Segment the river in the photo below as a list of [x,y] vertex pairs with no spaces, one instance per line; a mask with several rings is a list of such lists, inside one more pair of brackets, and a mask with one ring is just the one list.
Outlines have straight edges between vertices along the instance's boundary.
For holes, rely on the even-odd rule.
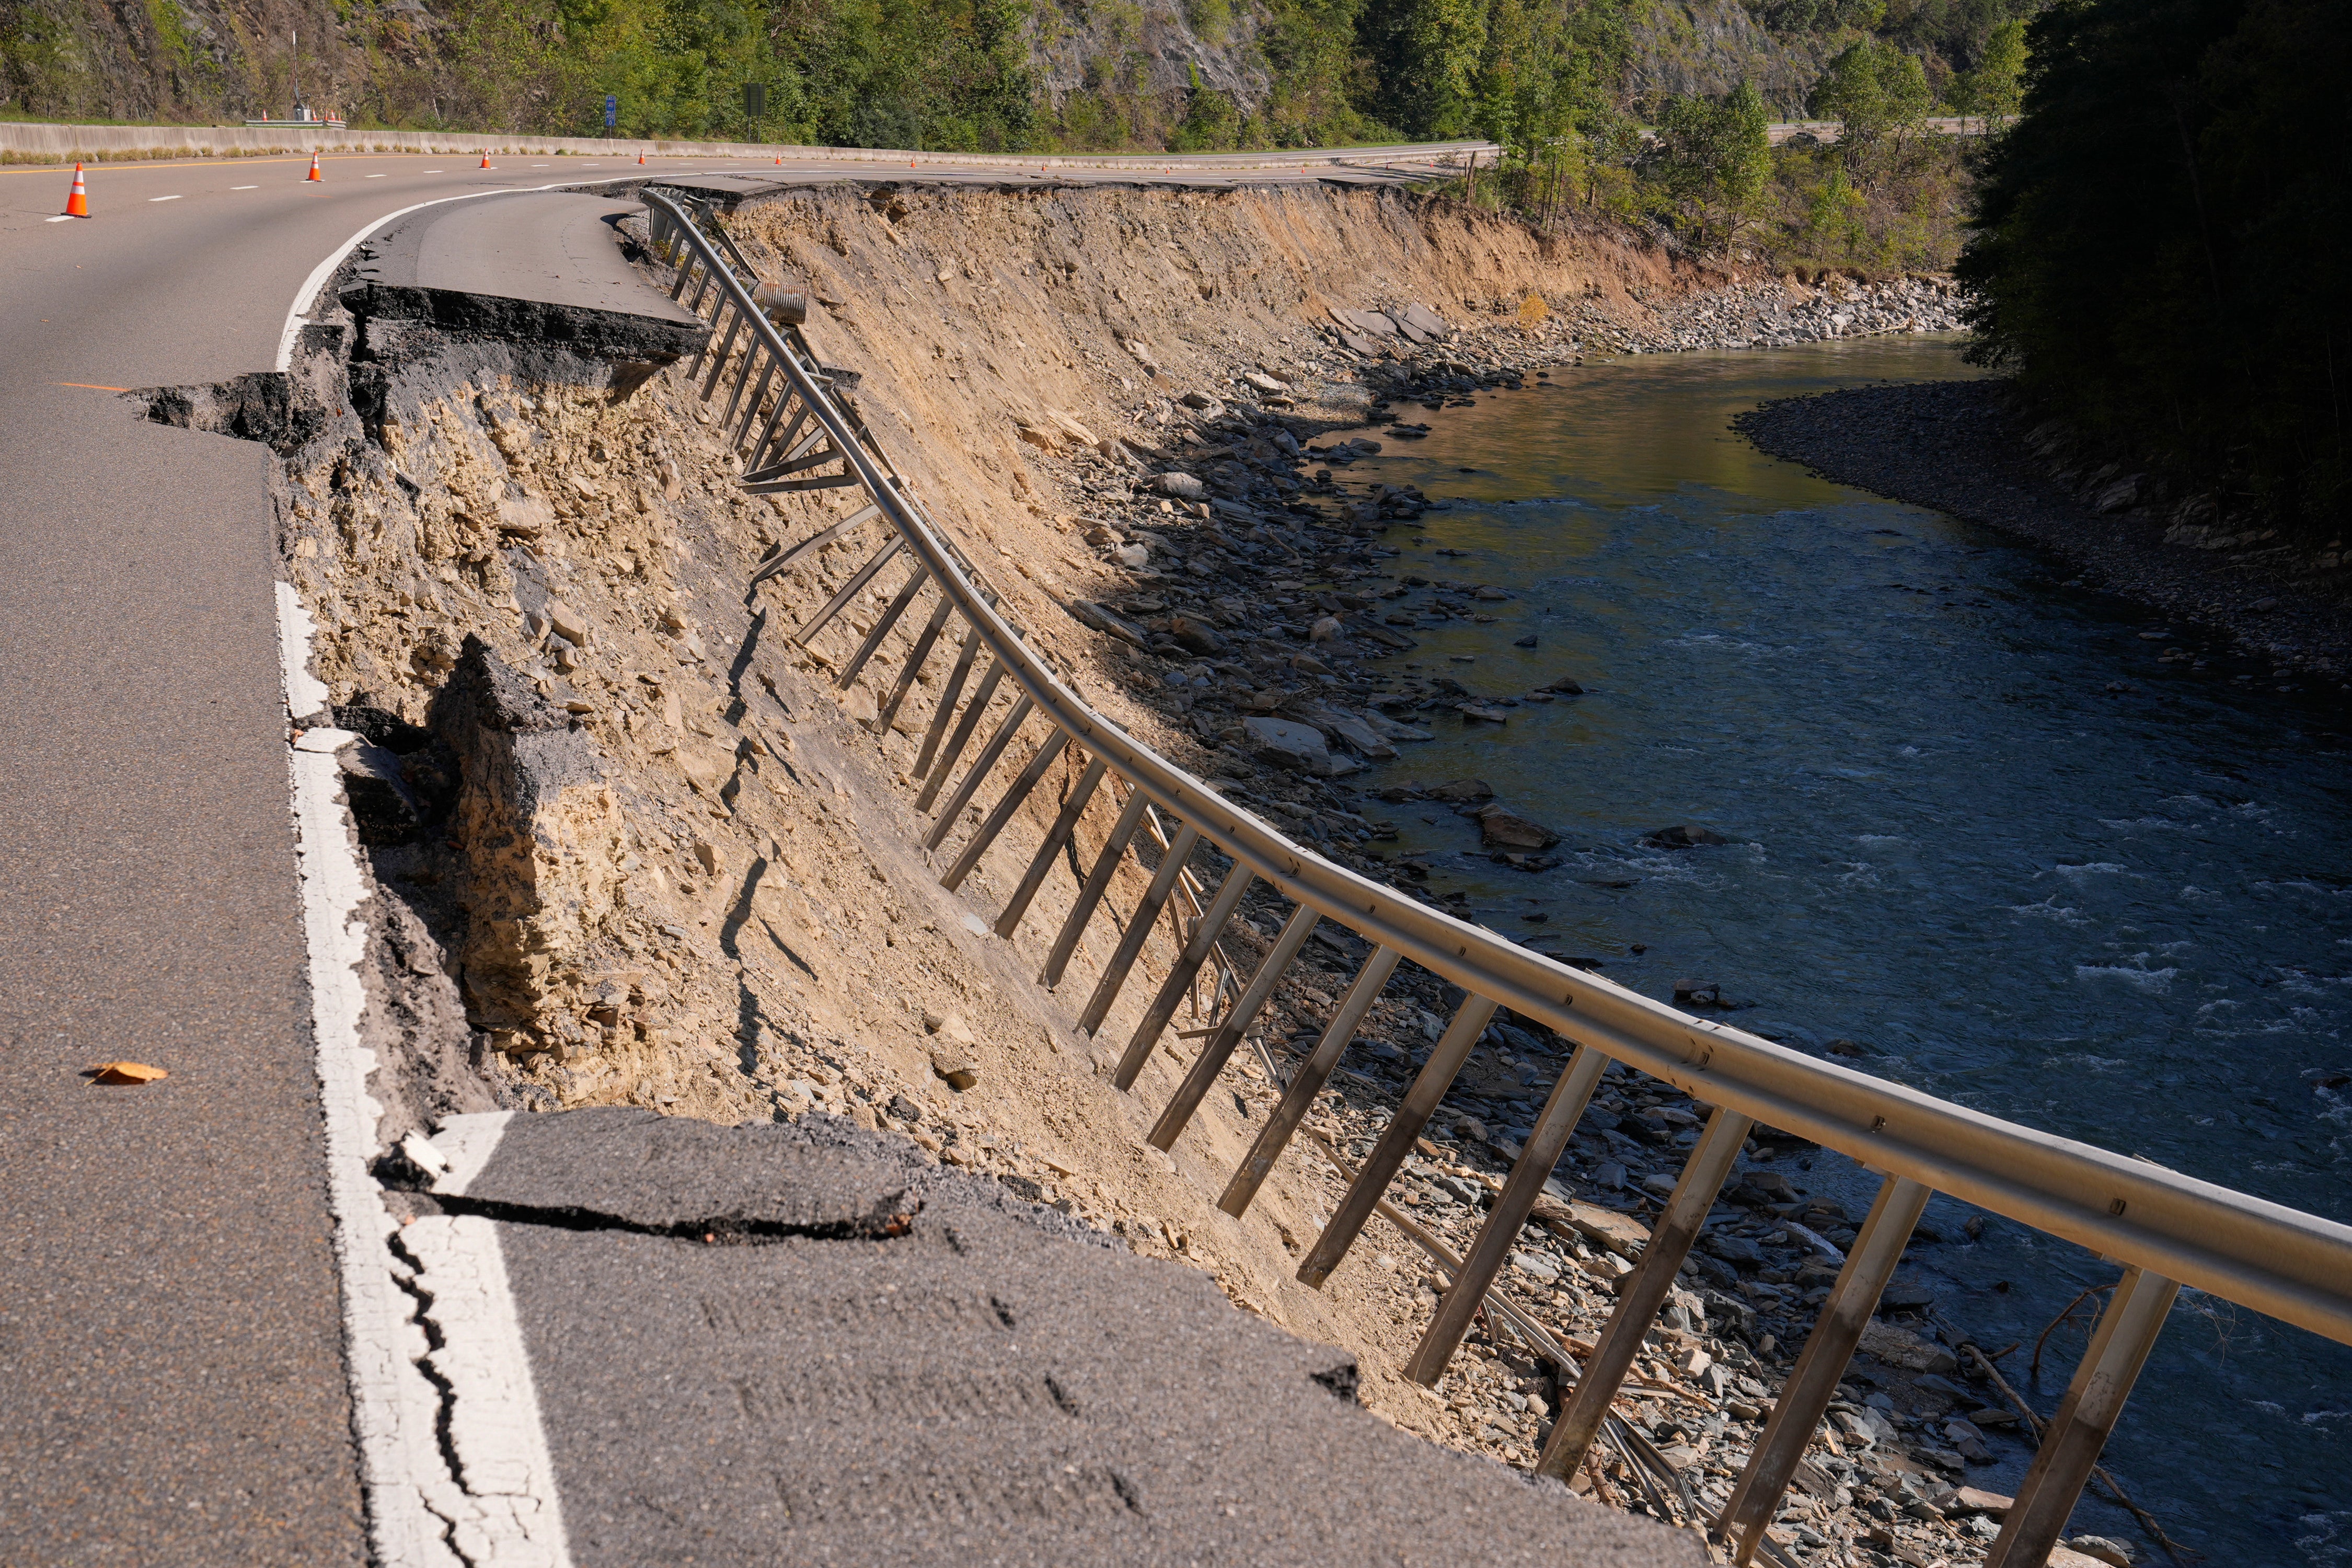
[[[2352,1214],[2352,752],[2340,713],[2274,686],[2269,666],[2072,581],[2053,560],[1977,527],[1821,480],[1749,447],[1726,423],[1756,401],[1861,383],[1966,375],[1950,340],[1914,339],[1632,358],[1556,371],[1551,387],[1481,395],[1475,408],[1394,411],[1431,427],[1350,475],[1416,485],[1448,507],[1390,534],[1398,575],[1506,587],[1513,597],[1416,627],[1408,662],[1497,699],[1570,677],[1587,694],[1516,707],[1501,727],[1444,716],[1367,784],[1484,778],[1506,803],[1563,835],[1549,870],[1507,869],[1480,853],[1474,826],[1433,805],[1366,805],[1487,924],[1665,1000],[1680,981],[1721,987],[1727,1021],[1818,1054],[1840,1040],[1860,1068],[1984,1110],[2347,1222]],[[2352,1564],[2352,1351],[2187,1292],[2108,1451],[2108,1464],[2179,1539],[2232,1568]],[[1998,1221],[1976,1242],[1918,1250],[1945,1314],[1990,1346],[2026,1342],[2003,1365],[2019,1381],[2034,1338],[2078,1290],[2116,1276],[2090,1255]],[[2046,1414],[2062,1394],[2084,1336],[2060,1329],[2030,1394]],[[1729,842],[1697,849],[1645,848],[1643,834],[1682,823],[1709,827]],[[2121,1511],[2086,1500],[2075,1529],[2138,1540]],[[2023,1468],[2015,1447],[1973,1483],[2008,1490]],[[1822,1182],[1865,1195],[1869,1178],[1825,1157]]]

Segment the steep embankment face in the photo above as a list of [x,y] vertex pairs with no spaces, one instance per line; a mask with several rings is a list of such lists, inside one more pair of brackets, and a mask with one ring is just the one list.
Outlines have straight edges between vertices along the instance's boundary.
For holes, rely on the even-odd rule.
[[[1362,1358],[1366,1403],[1412,1430],[1525,1462],[1548,1389],[1537,1367],[1475,1355],[1439,1401],[1397,1376],[1428,1315],[1423,1272],[1402,1244],[1370,1236],[1320,1292],[1292,1277],[1338,1192],[1335,1170],[1302,1144],[1236,1222],[1214,1205],[1275,1097],[1259,1067],[1243,1063],[1169,1157],[1139,1136],[1181,1073],[1185,1043],[1170,1038],[1131,1096],[1103,1081],[1175,953],[1164,924],[1097,1037],[1071,1026],[1118,936],[1098,916],[1058,992],[1033,978],[1118,810],[1104,791],[1009,942],[987,933],[1078,775],[1066,754],[957,894],[943,890],[910,786],[951,662],[941,654],[900,687],[928,604],[899,620],[856,681],[835,678],[901,584],[894,566],[805,647],[793,636],[879,544],[870,521],[751,591],[758,564],[851,515],[855,492],[746,497],[714,401],[684,374],[379,319],[312,333],[291,406],[254,406],[249,386],[157,405],[181,422],[276,435],[286,458],[279,527],[288,574],[320,626],[316,663],[341,727],[369,737],[343,758],[375,885],[369,991],[383,1142],[452,1110],[630,1104],[722,1121],[831,1113],[885,1128],[1213,1275],[1238,1303]],[[1299,447],[1360,422],[1392,385],[1463,388],[1518,375],[1494,366],[1570,358],[1594,334],[1749,333],[1756,310],[1805,302],[1772,285],[1737,288],[1617,236],[1539,237],[1446,203],[1346,191],[983,193],[843,186],[759,201],[728,220],[757,267],[815,297],[807,335],[824,362],[856,374],[856,408],[1035,647],[1103,713],[1204,776],[1251,777],[1261,807],[1360,868],[1362,821],[1326,779],[1258,768],[1230,717],[1349,700],[1355,658],[1305,621],[1360,612],[1379,522],[1414,503],[1305,474]],[[1366,1048],[1392,1072],[1433,1038],[1446,991],[1408,967],[1364,1024]],[[1338,939],[1310,947],[1267,1020],[1272,1038],[1320,1027],[1363,953]],[[1599,1319],[1615,1269],[1563,1230],[1555,1300],[1563,1326]],[[1422,347],[1339,332],[1330,310],[1434,307],[1458,323]],[[1068,606],[1109,598],[1142,622],[1152,653],[1081,626]],[[1247,973],[1281,914],[1261,902],[1232,931],[1232,958]],[[1346,1146],[1370,1112],[1332,1103],[1313,1122]],[[1444,1132],[1444,1158],[1465,1184],[1493,1157]],[[1219,510],[1152,479],[1168,468],[1196,471]],[[1106,908],[1133,910],[1149,873],[1130,861]]]

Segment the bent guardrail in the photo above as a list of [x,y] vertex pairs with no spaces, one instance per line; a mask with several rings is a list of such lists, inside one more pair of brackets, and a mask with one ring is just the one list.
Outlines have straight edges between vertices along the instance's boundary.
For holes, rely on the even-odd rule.
[[[1367,1222],[1488,1023],[1502,1007],[1547,1026],[1577,1047],[1419,1345],[1409,1375],[1434,1384],[1467,1331],[1611,1060],[1654,1077],[1714,1108],[1588,1365],[1552,1350],[1575,1388],[1537,1463],[1538,1473],[1566,1477],[1611,1427],[1610,1408],[1751,1127],[1762,1122],[1850,1155],[1884,1182],[1748,1466],[1715,1521],[1739,1563],[1751,1561],[1931,1193],[1938,1191],[2100,1253],[2126,1269],[1987,1561],[1994,1568],[2042,1564],[2063,1528],[2183,1284],[2352,1344],[2352,1228],[2095,1147],[2030,1130],[1688,1015],[1524,948],[1319,858],[1132,739],[1067,689],[1003,615],[970,562],[938,531],[863,422],[842,407],[803,338],[761,308],[758,279],[715,222],[654,189],[646,194],[656,254],[677,273],[671,294],[710,321],[711,342],[690,368],[705,402],[734,370],[720,428],[742,459],[741,487],[751,493],[857,487],[870,504],[763,564],[753,582],[777,574],[869,520],[887,526],[879,549],[794,637],[805,646],[894,560],[910,558],[909,575],[834,678],[845,690],[928,587],[939,595],[877,721],[890,724],[935,649],[958,644],[915,763],[918,810],[938,809],[924,847],[939,849],[1033,717],[1043,732],[942,879],[958,887],[1067,747],[1090,759],[993,928],[1010,938],[1092,797],[1114,776],[1129,789],[1110,835],[1055,940],[1041,979],[1056,985],[1137,834],[1149,823],[1164,851],[1080,1016],[1094,1033],[1126,985],[1149,932],[1180,890],[1193,911],[1179,954],[1113,1074],[1129,1089],[1251,885],[1263,882],[1292,901],[1296,911],[1229,1005],[1148,1136],[1170,1149],[1319,921],[1342,923],[1373,947],[1219,1201],[1228,1214],[1244,1215],[1398,964],[1408,959],[1468,993],[1298,1272],[1319,1289]],[[959,778],[955,773],[999,688],[1009,680],[1013,700]],[[1204,843],[1232,862],[1213,892],[1189,864]]]

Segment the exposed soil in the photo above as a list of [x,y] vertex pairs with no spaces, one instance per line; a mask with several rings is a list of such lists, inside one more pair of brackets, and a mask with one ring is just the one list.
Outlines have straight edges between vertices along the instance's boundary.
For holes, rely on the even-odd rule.
[[2021,411],[2005,381],[1980,380],[1862,387],[1773,403],[1737,418],[1734,425],[1766,451],[1806,465],[1830,479],[1994,528],[2048,548],[2080,572],[2086,584],[2125,595],[2180,621],[2204,625],[2273,663],[2277,680],[2352,691],[2352,563],[2341,541],[2301,544],[2256,521],[2231,518],[2210,497],[2167,498],[2150,477],[2071,449],[2059,430]]

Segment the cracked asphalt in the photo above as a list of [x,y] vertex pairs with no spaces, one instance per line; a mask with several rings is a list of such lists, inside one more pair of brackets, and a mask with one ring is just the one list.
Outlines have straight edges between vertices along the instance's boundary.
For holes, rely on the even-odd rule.
[[1353,1402],[1357,1369],[1346,1352],[1297,1339],[1236,1309],[1197,1270],[1139,1257],[992,1183],[932,1164],[911,1142],[830,1118],[727,1131],[625,1109],[516,1119],[467,1197],[499,1207],[499,1242],[534,1372],[574,1563],[624,1568],[658,1563],[860,1564],[1433,1563],[1700,1564],[1696,1537],[1597,1506],[1396,1430]]

